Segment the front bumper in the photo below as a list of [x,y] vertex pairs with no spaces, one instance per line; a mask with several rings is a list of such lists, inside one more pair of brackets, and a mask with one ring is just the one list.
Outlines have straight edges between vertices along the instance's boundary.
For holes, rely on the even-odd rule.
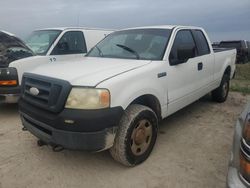
[[20,86],[12,87],[2,87],[1,85],[0,90],[0,103],[17,103],[20,97],[20,93],[21,91]]
[[112,147],[114,140],[116,131],[119,124],[120,119],[123,113],[123,109],[120,107],[106,109],[96,110],[76,110],[64,109],[61,113],[57,114],[40,109],[30,105],[24,101],[20,100],[19,105],[21,117],[22,122],[24,127],[34,135],[41,140],[50,145],[59,146],[68,149],[76,150],[99,151],[107,149]]
[[237,169],[233,167],[229,167],[228,171],[227,182],[227,188],[247,188],[246,184],[243,183],[244,181],[242,177],[241,179]]

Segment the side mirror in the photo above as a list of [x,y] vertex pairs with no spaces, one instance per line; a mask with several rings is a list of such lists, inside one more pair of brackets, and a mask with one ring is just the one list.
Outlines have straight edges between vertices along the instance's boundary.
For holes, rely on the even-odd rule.
[[195,49],[193,48],[188,47],[184,46],[182,46],[178,48],[177,51],[177,56],[179,61],[184,62],[185,62],[189,59],[195,57]]
[[180,46],[179,48],[178,46],[177,53],[177,58],[179,59],[174,59],[170,60],[170,64],[172,65],[176,65],[184,63],[188,61],[188,59],[195,57],[195,48],[192,48],[188,46]]

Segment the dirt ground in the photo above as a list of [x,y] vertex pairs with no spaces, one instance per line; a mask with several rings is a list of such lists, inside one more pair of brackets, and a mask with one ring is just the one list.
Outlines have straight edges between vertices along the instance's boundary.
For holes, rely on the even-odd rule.
[[158,140],[154,149],[148,160],[139,166],[132,168],[125,167],[116,162],[110,157],[108,152],[93,153],[70,151],[65,150],[58,153],[53,152],[48,146],[38,147],[36,143],[36,138],[29,133],[21,131],[22,126],[19,118],[17,105],[0,105],[0,188],[46,188],[51,187],[56,188],[63,187],[68,188],[83,187],[90,188],[94,187],[111,188],[133,187],[163,188],[167,187],[171,188],[178,187],[202,188],[207,187],[225,187],[227,168],[233,135],[234,127],[236,119],[243,109],[248,97],[242,95],[238,93],[230,93],[229,97],[226,103],[220,104],[215,103],[207,96],[164,120],[161,123]]

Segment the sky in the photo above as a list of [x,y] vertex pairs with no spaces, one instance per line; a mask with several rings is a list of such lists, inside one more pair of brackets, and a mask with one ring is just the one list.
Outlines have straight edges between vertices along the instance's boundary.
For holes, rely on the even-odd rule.
[[72,26],[118,29],[141,26],[156,25],[189,25],[202,27],[206,30],[212,41],[231,40],[237,40],[242,39],[250,41],[250,0],[122,0],[44,0],[40,1],[28,0],[1,0],[0,13],[0,30],[5,30],[13,33],[22,38],[24,38],[35,29],[54,27],[68,27]]

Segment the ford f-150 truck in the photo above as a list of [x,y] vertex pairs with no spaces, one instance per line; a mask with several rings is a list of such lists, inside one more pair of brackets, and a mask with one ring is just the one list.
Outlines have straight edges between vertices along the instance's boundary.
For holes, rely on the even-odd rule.
[[79,28],[54,28],[50,29],[35,30],[26,40],[26,45],[37,55],[19,60],[3,64],[0,61],[0,72],[1,70],[0,79],[0,102],[9,103],[15,103],[18,101],[20,93],[20,85],[23,73],[29,70],[42,64],[52,63],[58,61],[65,61],[82,58],[91,48],[107,35],[113,31],[109,30],[97,29]]
[[212,99],[218,102],[224,102],[227,98],[229,90],[229,83],[235,71],[236,50],[213,49],[206,33],[202,28],[186,26],[156,26],[127,29],[112,33],[96,45],[86,56],[84,60],[80,61],[50,64],[39,67],[28,73],[24,74],[22,82],[22,92],[19,104],[23,127],[39,138],[39,144],[50,144],[54,149],[63,148],[77,150],[100,151],[109,149],[114,159],[127,166],[134,166],[146,160],[150,154],[156,142],[159,121],[197,100],[212,91]]

